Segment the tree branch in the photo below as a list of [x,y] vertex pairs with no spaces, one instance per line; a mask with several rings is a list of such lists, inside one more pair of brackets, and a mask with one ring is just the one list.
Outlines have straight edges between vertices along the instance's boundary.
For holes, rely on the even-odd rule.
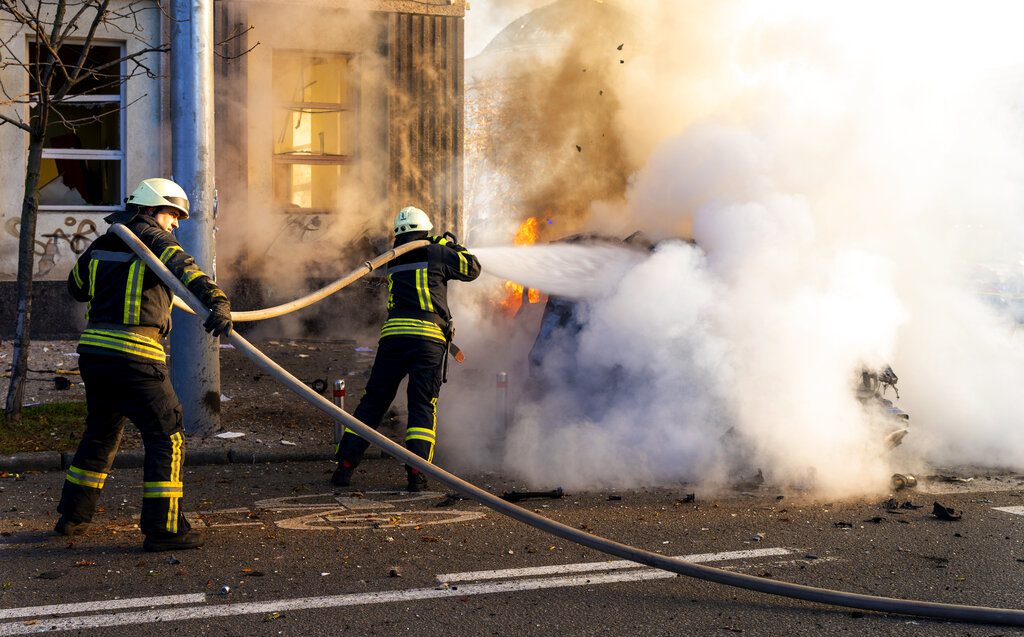
[[22,130],[28,133],[32,132],[30,125],[21,121],[13,119],[7,116],[0,113],[0,125],[4,124],[4,123],[13,125]]

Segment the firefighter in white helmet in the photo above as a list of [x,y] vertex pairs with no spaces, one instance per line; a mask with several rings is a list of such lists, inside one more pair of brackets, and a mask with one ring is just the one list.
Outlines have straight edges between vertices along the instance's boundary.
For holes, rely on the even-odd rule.
[[[353,415],[356,419],[376,429],[396,395],[400,382],[408,375],[408,420],[405,438],[406,448],[428,461],[432,461],[436,437],[437,403],[453,329],[447,301],[447,284],[449,280],[472,281],[478,277],[481,269],[477,258],[456,242],[453,235],[430,236],[433,225],[424,210],[408,205],[398,212],[394,221],[395,246],[422,239],[429,239],[430,244],[401,255],[388,265],[386,277],[389,291],[387,302],[388,317],[382,327],[376,355],[365,393]],[[336,451],[337,468],[332,477],[334,486],[349,486],[354,470],[369,444],[347,427]],[[407,465],[408,491],[423,491],[426,486],[425,475]]]
[[[78,301],[88,303],[88,322],[78,344],[80,372],[86,387],[86,428],[64,482],[55,533],[74,536],[87,530],[117,450],[126,417],[140,430],[145,449],[143,495],[140,526],[145,537],[143,547],[151,551],[192,549],[203,545],[201,533],[192,530],[181,510],[183,454],[182,409],[170,383],[162,341],[171,330],[171,290],[139,259],[117,235],[109,231],[95,240],[78,259],[68,278],[69,293]],[[212,311],[203,326],[214,336],[230,332],[232,325],[228,298],[207,274],[203,273],[171,234],[189,215],[189,200],[181,186],[167,179],[153,178],[142,181],[126,201],[126,209],[105,218],[108,223],[123,223]]]

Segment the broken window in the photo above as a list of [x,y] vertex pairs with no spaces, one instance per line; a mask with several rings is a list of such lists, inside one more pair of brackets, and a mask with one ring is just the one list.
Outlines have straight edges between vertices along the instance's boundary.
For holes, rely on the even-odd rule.
[[[64,211],[69,210],[110,211],[123,209],[125,171],[124,88],[122,62],[123,44],[94,44],[86,57],[81,80],[51,110],[43,144],[41,171],[38,192],[40,210]],[[83,45],[66,45],[59,50],[60,59],[76,64],[83,51]],[[28,42],[30,66],[37,63],[38,48],[34,42]],[[58,72],[50,89],[53,94],[62,91],[64,80]],[[32,72],[29,90],[38,95],[38,87]]]
[[327,213],[336,211],[339,206],[339,190],[348,176],[354,150],[352,129],[354,117],[349,56],[339,54],[313,54],[301,52],[275,51],[273,59],[274,134],[273,151],[275,203],[284,212]]

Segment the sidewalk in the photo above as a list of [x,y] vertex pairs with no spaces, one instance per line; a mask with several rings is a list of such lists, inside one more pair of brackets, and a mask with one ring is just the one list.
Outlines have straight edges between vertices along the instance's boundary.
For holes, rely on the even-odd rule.
[[[334,421],[290,392],[228,345],[221,345],[221,430],[205,437],[186,435],[185,466],[220,464],[243,464],[332,459],[334,444]],[[274,339],[258,340],[253,343],[286,369],[308,384],[319,379],[328,387],[323,396],[330,398],[334,380],[345,379],[347,396],[346,408],[351,411],[362,394],[376,350],[375,333],[362,342],[354,340]],[[76,341],[33,341],[29,356],[30,372],[25,405],[84,401],[85,393],[79,377],[74,373],[77,369]],[[0,472],[55,471],[66,469],[70,465],[74,449],[55,449],[0,455]],[[143,460],[142,440],[132,425],[128,424],[114,468],[140,467]],[[4,341],[0,346],[0,369],[9,370],[13,344]],[[56,389],[54,376],[70,379],[72,385],[66,389]],[[380,458],[380,451],[371,446],[366,458]],[[227,432],[243,435],[228,439],[215,437]],[[3,378],[0,400],[6,395],[8,380]],[[389,435],[389,428],[386,422],[381,431]],[[401,397],[395,404],[404,411]]]

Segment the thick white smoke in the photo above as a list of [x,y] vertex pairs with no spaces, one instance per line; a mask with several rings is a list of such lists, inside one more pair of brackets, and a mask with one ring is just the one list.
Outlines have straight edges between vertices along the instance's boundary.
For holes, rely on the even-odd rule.
[[[639,166],[624,201],[596,202],[590,224],[594,229],[641,230],[659,240],[691,233],[700,249],[669,239],[585,308],[586,318],[569,351],[556,351],[544,362],[540,391],[524,393],[503,447],[506,470],[534,484],[560,483],[570,488],[662,484],[676,480],[718,480],[760,468],[778,483],[812,485],[834,495],[877,490],[893,469],[919,468],[923,463],[1024,467],[1024,428],[1019,427],[1016,388],[1024,384],[1024,338],[1014,339],[1014,321],[980,300],[979,274],[996,268],[1020,275],[1024,244],[1024,114],[1017,100],[1024,68],[1008,14],[1020,14],[1015,3],[985,3],[968,11],[953,3],[715,3],[648,0],[629,4],[638,28],[627,44],[629,70],[614,89],[621,103],[617,131]],[[900,375],[901,407],[912,415],[911,432],[896,454],[884,450],[883,429],[856,401],[852,385],[859,368],[888,364]],[[480,309],[472,330],[487,332],[487,311]]]

